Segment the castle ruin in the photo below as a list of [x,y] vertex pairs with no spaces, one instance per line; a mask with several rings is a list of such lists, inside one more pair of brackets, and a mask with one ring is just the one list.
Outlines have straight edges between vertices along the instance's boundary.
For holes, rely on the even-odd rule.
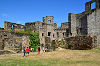
[[[79,14],[75,14],[69,13],[69,21],[71,25],[71,34],[72,36],[81,35],[89,35],[93,37],[95,36],[97,40],[97,44],[100,44],[99,40],[100,34],[100,0],[92,0],[88,2],[86,2],[85,7],[85,11]],[[95,2],[96,3],[95,6],[96,8],[95,9],[91,9],[91,4]]]
[[[69,13],[68,20],[68,22],[65,22],[60,25],[62,26],[58,28],[56,23],[54,23],[54,18],[53,16],[49,16],[43,17],[43,22],[39,21],[33,22],[29,22],[25,23],[25,25],[18,24],[5,21],[4,26],[4,30],[22,31],[24,31],[27,27],[27,29],[33,31],[31,32],[35,32],[39,33],[40,41],[41,48],[43,46],[47,48],[49,47],[47,46],[51,46],[51,44],[52,40],[61,39],[68,37],[80,35],[88,35],[94,37],[95,37],[96,41],[94,41],[95,45],[96,46],[100,45],[100,38],[99,40],[100,34],[100,0],[92,0],[88,2],[86,2],[85,7],[85,11],[81,13],[77,14],[75,14]],[[96,3],[95,6],[96,8],[95,9],[91,9],[91,4],[95,2]],[[3,36],[2,30],[0,33],[2,33],[1,36]],[[0,40],[2,42],[0,43],[1,45],[3,40]],[[9,33],[8,35],[10,35]]]

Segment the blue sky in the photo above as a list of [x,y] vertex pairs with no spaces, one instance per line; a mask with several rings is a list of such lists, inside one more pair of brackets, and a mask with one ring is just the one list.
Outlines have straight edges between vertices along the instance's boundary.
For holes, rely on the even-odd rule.
[[42,17],[49,16],[54,16],[54,22],[58,24],[58,26],[60,26],[62,22],[67,22],[68,20],[68,13],[80,13],[85,10],[85,2],[91,1],[89,0],[0,0],[0,27],[2,27],[3,29],[4,25],[4,21],[7,21],[20,24],[24,25],[27,22],[42,21]]

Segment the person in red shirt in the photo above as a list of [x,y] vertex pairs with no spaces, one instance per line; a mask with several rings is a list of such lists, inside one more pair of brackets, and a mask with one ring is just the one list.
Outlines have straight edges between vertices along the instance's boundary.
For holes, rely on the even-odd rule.
[[28,57],[29,55],[29,48],[27,46],[26,51]]
[[40,54],[40,46],[38,46],[38,54]]

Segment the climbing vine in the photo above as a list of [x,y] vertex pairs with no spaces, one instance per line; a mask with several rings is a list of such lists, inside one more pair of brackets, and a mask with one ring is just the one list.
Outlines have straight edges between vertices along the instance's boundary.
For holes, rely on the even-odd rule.
[[30,43],[29,43],[32,49],[33,48],[34,48],[35,52],[38,46],[39,44],[40,46],[40,43],[39,34],[35,32],[33,33],[32,33],[29,35]]
[[24,29],[26,30],[24,31],[29,33],[29,37],[30,41],[29,43],[31,48],[35,48],[34,49],[35,52],[38,46],[39,44],[40,46],[40,43],[39,34],[35,32],[33,32],[27,29]]

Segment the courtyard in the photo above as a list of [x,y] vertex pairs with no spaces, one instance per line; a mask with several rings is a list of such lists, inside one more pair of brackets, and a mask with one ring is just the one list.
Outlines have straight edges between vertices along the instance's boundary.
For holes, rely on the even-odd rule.
[[23,53],[14,54],[10,54],[0,55],[0,66],[100,66],[100,47],[96,47],[98,48],[95,48],[91,50],[75,50],[57,49],[56,51],[50,52],[41,53],[39,56],[37,53],[38,52],[30,53],[30,55],[26,57],[23,57]]

